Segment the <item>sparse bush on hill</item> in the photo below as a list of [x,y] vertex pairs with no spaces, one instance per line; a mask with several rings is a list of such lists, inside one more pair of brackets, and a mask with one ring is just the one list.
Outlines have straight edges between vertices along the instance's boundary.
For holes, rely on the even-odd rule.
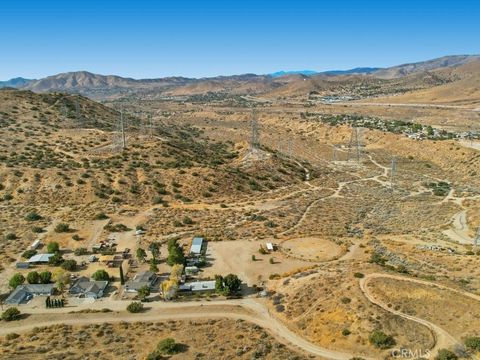
[[140,302],[131,302],[127,307],[127,311],[128,311],[131,313],[138,313],[144,310],[144,305]]
[[374,345],[376,347],[382,349],[387,349],[395,345],[396,343],[394,338],[390,335],[388,335],[383,332],[379,330],[375,330],[370,334],[369,339],[370,343]]
[[16,308],[14,307],[10,307],[12,308],[9,308],[3,312],[1,318],[5,321],[12,321],[20,319],[20,315],[21,315],[20,311]]
[[437,357],[436,355],[435,360],[457,360],[458,358],[458,356],[456,354],[449,350],[445,349],[440,349],[438,352]]
[[58,233],[62,233],[69,232],[71,230],[69,226],[69,224],[65,223],[61,223],[57,224],[54,230]]
[[480,337],[469,337],[465,339],[465,346],[470,349],[476,351],[480,351]]
[[37,221],[42,219],[42,216],[41,216],[37,213],[33,211],[33,212],[28,213],[25,217],[25,220],[30,221]]
[[157,347],[157,351],[161,353],[161,354],[172,355],[177,353],[180,352],[181,348],[180,348],[179,344],[177,344],[173,338],[165,338],[158,343]]

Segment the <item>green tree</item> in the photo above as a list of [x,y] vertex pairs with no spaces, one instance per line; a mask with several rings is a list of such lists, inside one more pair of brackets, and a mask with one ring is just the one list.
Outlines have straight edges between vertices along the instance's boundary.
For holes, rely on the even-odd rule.
[[27,282],[30,284],[36,284],[40,283],[40,276],[38,272],[36,271],[32,271],[27,274]]
[[150,271],[153,272],[158,272],[159,270],[158,266],[157,265],[157,260],[154,258],[153,257],[150,261]]
[[40,282],[43,284],[47,284],[51,282],[52,277],[52,273],[49,271],[44,271],[39,274]]
[[59,252],[60,248],[59,244],[56,242],[50,242],[47,246],[47,252],[50,253],[55,253]]
[[138,260],[138,261],[142,262],[146,262],[145,261],[147,255],[144,249],[140,248],[138,248],[136,252],[136,256]]
[[99,270],[97,270],[94,274],[93,272],[92,278],[96,281],[109,281],[110,279],[109,273],[102,269]]
[[391,347],[396,343],[394,339],[391,335],[388,335],[383,332],[379,330],[375,330],[370,334],[369,339],[370,343],[374,345],[376,347],[382,349],[387,349]]
[[215,291],[218,293],[223,293],[224,289],[223,277],[220,275],[215,275]]
[[138,296],[142,302],[143,301],[150,295],[150,290],[149,286],[146,285],[137,290]]
[[59,252],[55,252],[53,256],[50,257],[48,261],[51,266],[57,266],[61,265],[64,261],[64,260],[60,253]]
[[69,271],[75,271],[77,268],[77,263],[75,260],[71,259],[67,260],[65,260],[61,265],[62,269]]
[[229,274],[223,278],[224,290],[224,291],[227,296],[230,295],[236,294],[240,289],[241,284],[241,280],[236,275],[232,274]]
[[131,302],[127,307],[127,311],[129,311],[131,313],[138,313],[142,311],[143,311],[144,307],[142,303],[140,302]]
[[149,250],[150,250],[153,256],[153,257],[158,259],[160,255],[160,246],[158,242],[152,242],[149,246]]
[[12,321],[17,320],[19,319],[21,314],[19,310],[17,308],[13,307],[9,308],[3,312],[1,318],[5,321]]
[[168,244],[168,251],[169,253],[167,259],[167,264],[171,266],[175,264],[183,264],[185,261],[185,257],[183,252],[183,248],[178,244],[177,240],[170,240]]
[[18,273],[14,275],[13,275],[9,282],[9,286],[13,289],[14,289],[18,286],[23,284],[25,282],[25,278],[22,274]]

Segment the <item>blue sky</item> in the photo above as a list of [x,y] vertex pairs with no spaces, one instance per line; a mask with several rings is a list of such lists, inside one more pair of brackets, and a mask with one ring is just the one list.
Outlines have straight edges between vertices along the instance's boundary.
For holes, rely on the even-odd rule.
[[211,0],[207,1],[99,0],[0,0],[0,79],[4,80],[18,76],[38,78],[62,72],[84,70],[102,74],[115,74],[137,78],[158,77],[177,75],[195,77],[249,73],[268,73],[280,70],[317,70],[346,69],[359,66],[388,66],[424,60],[450,54],[480,54],[480,2],[471,0],[433,1],[412,0],[328,1],[291,1]]

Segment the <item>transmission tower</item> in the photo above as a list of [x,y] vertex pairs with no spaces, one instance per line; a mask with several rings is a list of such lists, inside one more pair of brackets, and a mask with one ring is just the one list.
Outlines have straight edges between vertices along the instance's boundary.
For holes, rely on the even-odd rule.
[[253,151],[258,150],[259,146],[259,128],[255,110],[252,110],[251,125],[251,130],[250,147],[250,151]]
[[80,128],[82,128],[83,123],[83,119],[80,110],[80,106],[78,100],[75,100],[75,112],[76,126]]
[[474,246],[476,250],[480,245],[480,227],[477,227],[476,235],[474,241]]
[[337,145],[333,145],[332,150],[332,160],[333,162],[337,161],[337,153],[338,149]]
[[113,128],[112,141],[112,146],[114,151],[117,151],[121,149],[125,149],[126,147],[126,137],[125,135],[126,127],[123,109],[122,105],[119,112],[119,120],[114,129]]
[[121,127],[122,145],[122,149],[125,149],[126,147],[125,127],[124,121],[123,110],[123,106],[122,106],[120,114],[120,123]]
[[393,157],[391,163],[390,181],[391,188],[393,189],[395,185],[395,182],[397,170],[397,161],[396,157]]
[[355,157],[357,162],[360,163],[361,155],[361,133],[360,128],[356,127],[354,127],[353,126],[349,144],[348,158],[349,162],[353,157]]

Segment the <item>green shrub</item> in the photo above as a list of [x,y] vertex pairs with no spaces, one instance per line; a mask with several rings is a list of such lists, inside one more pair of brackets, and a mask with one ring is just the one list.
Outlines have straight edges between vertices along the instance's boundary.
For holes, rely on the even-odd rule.
[[376,347],[382,349],[387,349],[391,347],[396,343],[393,337],[379,330],[375,330],[370,334],[369,339],[370,343],[374,345]]
[[142,311],[143,311],[144,307],[142,303],[140,302],[131,302],[127,307],[127,311],[129,311],[131,313],[138,313]]
[[354,275],[355,278],[364,278],[364,274],[359,272],[355,272]]
[[61,268],[68,271],[75,271],[77,268],[77,263],[75,260],[71,259],[67,260],[66,260],[61,264]]
[[24,251],[22,255],[22,257],[26,259],[30,259],[33,256],[37,254],[37,251],[32,249],[31,249]]
[[480,337],[470,337],[465,340],[465,345],[466,347],[475,351],[480,351]]
[[25,220],[30,221],[37,221],[42,219],[42,216],[35,212],[30,212],[25,216]]
[[101,213],[96,214],[93,219],[96,220],[105,220],[109,218],[105,213],[101,212]]
[[18,286],[23,284],[25,282],[25,278],[22,274],[18,273],[16,275],[15,273],[9,281],[9,286],[13,289],[14,289]]
[[92,278],[96,281],[109,281],[110,279],[109,273],[102,269],[98,270],[92,274]]
[[40,276],[38,272],[36,271],[32,271],[27,274],[27,282],[30,284],[38,284],[40,281]]
[[3,312],[1,318],[5,321],[12,321],[20,319],[20,315],[21,315],[20,311],[16,308],[14,307],[10,307],[12,308],[9,308]]
[[56,242],[50,242],[47,246],[47,252],[50,253],[55,253],[59,252],[60,248],[59,244]]
[[5,239],[8,240],[16,240],[17,238],[16,234],[12,233],[9,233],[5,235]]
[[458,356],[456,354],[449,350],[445,349],[440,349],[438,352],[437,357],[436,355],[435,360],[457,360],[458,358]]
[[179,344],[177,344],[173,338],[165,338],[158,343],[157,347],[157,351],[161,353],[161,354],[172,355],[178,353],[180,350]]
[[54,228],[55,232],[60,233],[70,232],[70,228],[68,224],[64,223],[60,223]]

